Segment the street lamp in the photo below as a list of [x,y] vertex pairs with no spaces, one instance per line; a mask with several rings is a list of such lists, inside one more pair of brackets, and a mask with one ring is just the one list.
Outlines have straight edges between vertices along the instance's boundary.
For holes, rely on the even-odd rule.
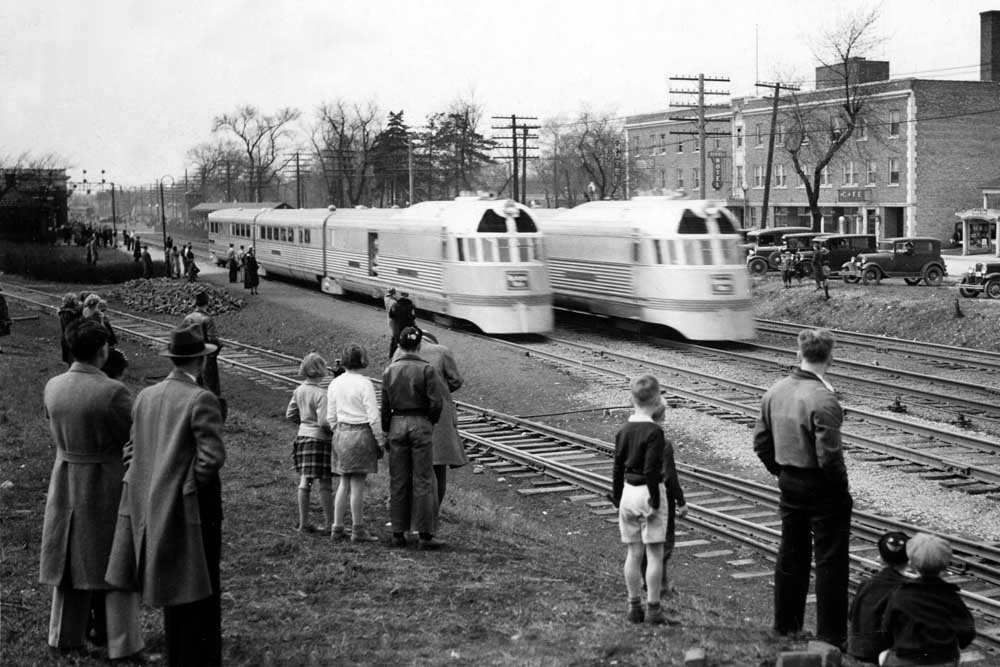
[[[169,175],[164,175],[158,180],[159,185],[160,207],[164,255],[166,259],[167,245],[167,241],[166,222],[163,183],[163,180],[168,177],[171,181],[171,186],[175,186],[175,181],[173,177]],[[170,265],[168,260],[166,264],[169,278]]]

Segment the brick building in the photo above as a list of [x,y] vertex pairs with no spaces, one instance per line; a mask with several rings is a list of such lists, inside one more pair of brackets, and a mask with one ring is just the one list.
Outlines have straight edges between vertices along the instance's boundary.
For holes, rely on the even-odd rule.
[[[881,238],[902,235],[925,235],[947,240],[954,234],[955,213],[980,201],[984,182],[995,178],[1000,146],[1000,85],[993,78],[1000,79],[1000,12],[981,13],[983,65],[980,81],[947,81],[912,78],[889,81],[889,63],[856,59],[849,63],[865,98],[867,108],[851,136],[824,171],[818,200],[823,214],[822,231],[873,232]],[[723,200],[743,220],[744,227],[757,227],[761,224],[769,134],[776,133],[766,226],[812,225],[805,189],[783,144],[796,113],[807,108],[824,112],[826,117],[844,102],[842,88],[830,87],[838,78],[834,70],[817,67],[815,90],[781,95],[776,125],[772,128],[772,98],[735,98],[726,112],[710,117],[728,121],[730,135],[716,151],[727,174],[718,188],[706,187],[706,197]],[[691,130],[693,124],[670,121],[675,112],[629,117],[626,123],[631,170],[629,181],[630,195],[665,187],[682,192],[685,197],[698,198],[698,188],[670,177],[695,173],[691,154],[677,150],[684,136],[670,133]],[[708,140],[710,155],[716,140]],[[835,122],[827,131],[839,132]]]
[[67,185],[68,177],[64,169],[26,168],[0,168],[0,238],[16,240],[44,241],[54,237],[57,229],[68,223],[68,196]]

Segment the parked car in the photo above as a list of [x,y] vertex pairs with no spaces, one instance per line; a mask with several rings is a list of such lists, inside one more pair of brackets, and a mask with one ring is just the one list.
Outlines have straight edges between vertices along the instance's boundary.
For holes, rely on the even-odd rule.
[[747,267],[751,275],[760,276],[764,275],[770,270],[777,270],[777,260],[783,247],[784,236],[788,234],[810,232],[810,227],[803,227],[787,226],[748,231],[746,245],[747,251]]
[[[824,234],[812,239],[811,244],[820,243],[828,252],[827,258],[831,277],[839,277],[843,272],[843,266],[859,254],[876,252],[877,246],[875,234]],[[813,268],[813,251],[811,246],[808,250],[800,251],[802,270],[804,274],[811,275]],[[860,271],[844,277],[847,282],[857,282],[860,278]]]
[[978,297],[981,292],[989,298],[1000,299],[1000,261],[978,262],[962,277],[958,291],[963,297],[972,298]]
[[[865,252],[857,256],[856,270],[864,284],[877,283],[885,278],[902,277],[907,285],[916,285],[923,282],[929,286],[939,286],[947,273],[945,263],[941,255],[941,241],[935,238],[923,237],[897,237],[884,239],[875,252]],[[845,273],[845,281],[851,276]]]

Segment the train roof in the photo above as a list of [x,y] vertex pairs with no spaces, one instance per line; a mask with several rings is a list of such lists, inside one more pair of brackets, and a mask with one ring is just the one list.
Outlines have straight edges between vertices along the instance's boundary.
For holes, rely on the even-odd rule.
[[226,219],[231,221],[254,220],[259,224],[290,225],[300,224],[320,226],[329,219],[329,224],[345,223],[366,224],[399,223],[416,226],[423,225],[433,228],[445,227],[454,233],[477,233],[484,215],[490,210],[502,219],[516,211],[519,216],[526,213],[529,219],[533,219],[533,211],[510,200],[485,199],[477,197],[459,197],[453,200],[421,202],[405,208],[381,208],[297,209],[254,211],[250,214],[243,209],[230,209],[209,214],[210,220]]
[[685,220],[692,213],[699,218],[716,218],[721,215],[729,221],[728,226],[722,226],[721,233],[739,234],[734,217],[720,202],[709,200],[693,200],[650,196],[621,201],[598,201],[585,203],[570,209],[540,210],[532,211],[541,222],[543,233],[549,229],[567,228],[582,226],[595,227],[595,231],[624,231],[636,229],[649,233],[666,234],[680,233]]
[[252,223],[256,217],[269,209],[265,208],[229,208],[213,211],[208,214],[208,219],[213,222],[222,219],[230,222],[245,223]]

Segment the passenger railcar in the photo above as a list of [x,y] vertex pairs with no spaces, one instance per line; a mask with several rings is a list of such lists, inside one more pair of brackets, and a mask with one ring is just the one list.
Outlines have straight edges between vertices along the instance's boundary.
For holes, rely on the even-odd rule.
[[738,228],[730,211],[709,202],[655,197],[639,197],[629,201],[603,201],[587,203],[571,209],[536,212],[545,239],[549,276],[555,304],[612,317],[666,325],[691,340],[747,340],[755,335],[748,276]]
[[230,243],[238,251],[241,245],[245,248],[253,247],[252,225],[254,220],[264,209],[224,209],[228,216],[213,219],[210,213],[207,225],[208,237],[208,248],[211,262],[218,266],[224,266],[228,260],[227,253]]
[[[417,307],[443,317],[470,322],[485,332],[498,334],[539,333],[552,330],[552,298],[544,263],[542,236],[527,208],[513,202],[462,196],[452,201],[423,202],[403,209],[302,209],[254,211],[224,210],[209,214],[210,231],[215,222],[221,232],[250,220],[252,242],[262,272],[317,281],[322,290],[331,294],[356,293],[379,297],[392,287],[409,293]],[[228,247],[228,239],[210,236],[222,248]]]

